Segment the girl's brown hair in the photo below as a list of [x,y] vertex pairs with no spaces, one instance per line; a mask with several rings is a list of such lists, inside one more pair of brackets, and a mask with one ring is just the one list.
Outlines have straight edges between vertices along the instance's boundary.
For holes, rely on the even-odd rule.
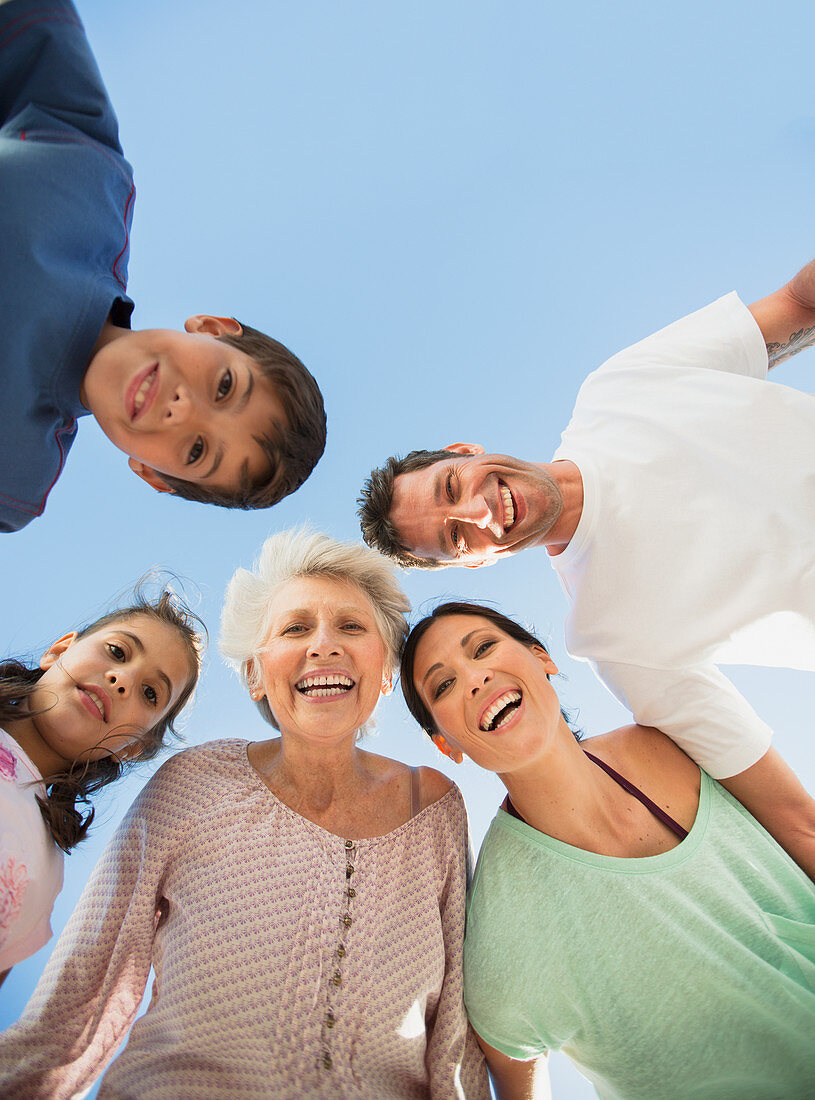
[[[139,617],[147,617],[176,629],[186,648],[189,661],[190,675],[177,701],[155,726],[142,735],[140,749],[132,759],[121,759],[114,754],[96,761],[76,761],[64,772],[44,777],[46,796],[37,798],[43,818],[55,842],[66,853],[85,838],[96,812],[90,803],[91,796],[120,777],[130,765],[154,758],[163,746],[166,732],[177,735],[173,724],[191,696],[196,685],[200,667],[202,640],[194,625],[205,629],[200,619],[168,588],[164,588],[158,598],[149,599],[141,585],[135,591],[131,603],[99,618],[79,631],[78,637],[85,637],[113,624]],[[44,671],[38,666],[29,666],[15,658],[0,662],[0,724],[43,712],[30,710],[29,701]],[[79,806],[88,806],[84,814]]]

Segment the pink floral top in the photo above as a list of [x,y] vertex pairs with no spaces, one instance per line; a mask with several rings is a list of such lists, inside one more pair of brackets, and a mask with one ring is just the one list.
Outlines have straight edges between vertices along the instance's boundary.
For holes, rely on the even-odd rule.
[[36,802],[36,795],[45,793],[41,775],[27,755],[5,731],[0,728],[0,973],[8,969],[40,949],[51,937],[50,917],[54,902],[63,885],[63,856],[51,838]]
[[[142,1100],[263,1100],[310,1097],[350,1100],[408,1100],[424,1098],[489,1100],[485,1066],[462,1005],[462,962],[468,846],[465,808],[456,787],[385,837],[356,840],[333,835],[300,816],[272,795],[248,762],[246,741],[221,741],[182,752],[166,763],[138,797],[99,863],[20,1022],[0,1036],[0,1093],[5,1098],[66,1098],[87,1087],[106,1066],[130,1028],[128,1044],[106,1073],[98,1098],[137,1096]],[[148,1012],[133,1024],[152,966],[156,977]]]

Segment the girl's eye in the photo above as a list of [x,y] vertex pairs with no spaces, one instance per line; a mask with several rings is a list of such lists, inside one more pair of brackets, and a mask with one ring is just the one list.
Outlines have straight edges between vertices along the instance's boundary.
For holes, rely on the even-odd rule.
[[144,696],[150,706],[156,706],[158,702],[158,695],[154,688],[150,685],[144,685],[143,692]]
[[493,640],[486,640],[488,641],[483,641],[476,646],[474,656],[478,657],[486,653],[495,644]]
[[433,697],[434,701],[440,698],[441,696],[447,689],[452,682],[452,679],[446,679],[437,684],[433,692]]
[[122,647],[114,643],[108,643],[108,650],[115,660],[119,661],[123,661],[126,659],[126,655]]
[[218,385],[216,397],[217,400],[223,400],[231,392],[233,385],[233,376],[231,371],[227,369],[222,376]]
[[190,465],[198,461],[202,455],[204,447],[203,440],[199,437],[198,437],[188,453],[187,464]]

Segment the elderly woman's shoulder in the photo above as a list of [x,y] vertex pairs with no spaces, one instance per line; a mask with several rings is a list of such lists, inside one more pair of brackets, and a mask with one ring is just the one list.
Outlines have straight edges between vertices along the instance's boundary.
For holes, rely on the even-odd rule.
[[247,768],[247,742],[239,739],[223,739],[204,743],[183,749],[166,759],[151,779],[149,786],[163,786],[189,782],[197,783],[211,778],[224,770],[242,772]]
[[459,790],[454,783],[445,775],[434,768],[423,766],[418,769],[420,779],[421,801],[421,808],[424,809],[443,798],[450,790]]

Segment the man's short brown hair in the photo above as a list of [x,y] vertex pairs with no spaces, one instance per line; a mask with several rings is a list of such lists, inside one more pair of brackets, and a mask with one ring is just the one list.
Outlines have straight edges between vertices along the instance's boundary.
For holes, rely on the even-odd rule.
[[388,459],[384,465],[373,470],[364,484],[358,502],[358,511],[363,539],[368,545],[389,557],[405,568],[417,568],[432,569],[440,568],[445,564],[435,560],[415,555],[403,541],[390,517],[395,479],[402,474],[407,474],[429,467],[440,461],[452,459],[451,452],[446,450],[414,450],[402,458],[395,456]]
[[261,483],[255,484],[247,477],[231,490],[215,489],[163,474],[162,479],[176,495],[185,499],[232,508],[257,509],[272,506],[299,488],[308,477],[324,451],[326,439],[326,418],[321,391],[313,377],[301,361],[283,344],[255,329],[243,324],[240,335],[223,334],[217,338],[243,352],[253,360],[264,377],[273,382],[288,419],[288,428],[277,427],[256,439],[269,460],[271,474]]

